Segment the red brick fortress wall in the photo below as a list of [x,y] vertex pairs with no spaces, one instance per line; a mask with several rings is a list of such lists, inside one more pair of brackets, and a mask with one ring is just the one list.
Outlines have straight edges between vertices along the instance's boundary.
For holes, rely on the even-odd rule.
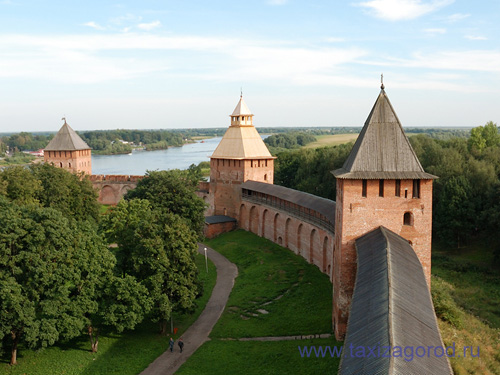
[[123,197],[129,190],[133,189],[137,186],[137,182],[145,176],[113,175],[90,175],[89,177],[95,189],[98,191],[99,195],[98,201],[103,204],[114,205],[118,204]]

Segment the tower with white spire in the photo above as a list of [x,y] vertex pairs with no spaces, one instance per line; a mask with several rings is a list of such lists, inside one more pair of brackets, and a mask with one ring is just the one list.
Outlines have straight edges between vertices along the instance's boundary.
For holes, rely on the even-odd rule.
[[272,184],[274,177],[274,158],[270,153],[253,124],[253,116],[241,95],[239,101],[231,116],[231,124],[211,157],[210,178],[210,189],[213,199],[211,210],[213,215],[226,215],[237,219],[241,202],[241,184],[248,180],[263,182]]

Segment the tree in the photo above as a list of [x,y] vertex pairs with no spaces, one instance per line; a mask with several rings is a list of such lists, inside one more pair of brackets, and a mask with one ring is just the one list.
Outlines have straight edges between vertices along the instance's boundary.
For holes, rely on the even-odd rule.
[[0,195],[2,195],[10,200],[19,204],[39,204],[39,201],[37,197],[38,193],[42,190],[41,182],[32,174],[30,170],[20,166],[12,166],[14,167],[9,167],[0,172]]
[[465,176],[450,177],[445,183],[438,197],[434,216],[434,224],[438,238],[446,240],[456,244],[459,248],[465,241],[466,236],[474,230],[476,218],[472,201],[472,188]]
[[499,130],[496,124],[490,121],[483,126],[480,126],[472,129],[468,144],[469,144],[469,150],[477,154],[481,154],[485,148],[490,147],[498,146],[500,143],[500,137]]
[[90,181],[82,175],[77,175],[48,164],[32,164],[29,168],[19,167],[9,167],[0,172],[0,194],[12,201],[21,205],[32,204],[57,209],[69,218],[74,218],[80,221],[88,220],[97,221],[99,217],[99,205],[97,201],[98,196]]
[[197,294],[197,270],[194,259],[197,248],[197,239],[195,234],[180,217],[160,207],[153,208],[149,201],[140,199],[122,200],[110,214],[106,216],[101,225],[109,241],[118,244],[117,251],[118,267],[122,276],[131,275],[145,285],[153,302],[152,315],[153,321],[160,323],[160,329],[162,333],[166,333],[166,323],[171,317],[172,310],[185,311],[192,308]]
[[31,164],[30,170],[34,177],[40,181],[42,188],[34,194],[43,207],[52,207],[62,212],[65,216],[73,218],[79,221],[88,220],[97,221],[99,217],[99,204],[97,200],[98,194],[93,187],[89,179],[82,174],[75,174],[61,168],[57,168],[49,164]]
[[133,329],[141,322],[151,309],[152,305],[152,301],[148,294],[147,288],[133,277],[129,275],[122,276],[111,276],[108,282],[100,284],[100,289],[97,294],[98,308],[94,314],[89,314],[89,319],[88,332],[91,344],[91,352],[98,352],[99,335],[102,328],[108,328],[113,329],[120,333],[127,329]]
[[203,230],[205,205],[202,199],[196,195],[200,177],[194,167],[186,171],[177,170],[163,171],[148,171],[146,177],[138,182],[137,187],[126,194],[125,199],[130,200],[135,198],[148,200],[155,207],[159,207],[167,212],[177,215],[187,221],[188,226],[196,233],[201,236]]
[[292,152],[286,152],[278,154],[274,180],[276,184],[324,197],[330,199],[335,199],[336,195],[336,184],[335,179],[331,172],[341,167],[347,158],[353,145],[352,143],[335,146],[312,149],[302,149]]
[[4,198],[0,198],[0,311],[0,339],[6,336],[10,336],[12,348],[11,365],[16,363],[18,345],[21,340],[31,347],[51,345],[62,338],[70,338],[81,334],[83,327],[88,324],[87,314],[95,313],[97,309],[95,294],[100,282],[106,282],[105,276],[113,266],[115,260],[92,226],[85,222],[78,225],[54,209],[31,206],[20,206],[8,201]]

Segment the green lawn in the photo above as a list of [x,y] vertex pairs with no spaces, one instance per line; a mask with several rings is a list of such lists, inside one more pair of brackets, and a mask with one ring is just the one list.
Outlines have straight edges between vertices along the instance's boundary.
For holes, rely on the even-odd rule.
[[[0,374],[54,375],[59,374],[69,375],[128,374],[133,375],[137,374],[145,368],[156,358],[168,348],[168,337],[158,335],[158,326],[148,322],[144,322],[133,331],[117,334],[108,333],[101,336],[99,340],[99,352],[95,354],[90,353],[90,346],[88,337],[84,335],[67,343],[58,345],[37,351],[28,350],[21,347],[18,356],[18,366],[9,366],[10,353],[4,353],[0,361]],[[206,273],[204,256],[197,254],[196,263],[200,271],[200,279],[203,283],[205,292],[197,302],[198,307],[192,315],[174,316],[174,327],[179,329],[177,337],[181,335],[197,318],[204,308],[210,296],[216,280],[216,269],[212,262],[209,262],[209,274]]]
[[290,251],[254,234],[242,230],[226,233],[206,243],[238,266],[239,273],[225,310],[210,336],[214,338],[274,336],[328,333],[332,331],[331,317],[332,313],[332,285],[327,276],[318,269]]
[[[297,346],[311,345],[336,346],[341,345],[333,339],[321,339],[265,342],[261,341],[244,341],[225,340],[220,338],[231,338],[331,333],[332,299],[332,285],[327,277],[315,266],[309,264],[301,257],[286,249],[246,231],[240,230],[224,234],[206,243],[238,266],[238,276],[225,310],[210,336],[212,340],[204,344],[179,370],[178,374],[304,374],[337,373],[340,358],[317,358],[313,355],[309,358],[302,358]],[[265,310],[267,314],[258,311]]]
[[316,339],[312,340],[268,342],[246,342],[214,340],[205,343],[176,373],[182,375],[212,375],[229,374],[233,375],[298,374],[336,374],[338,369],[340,359],[335,356],[332,358],[329,353],[324,357],[316,357],[312,351],[310,358],[301,356],[297,346],[309,346],[313,345],[317,347],[340,345],[332,339]]

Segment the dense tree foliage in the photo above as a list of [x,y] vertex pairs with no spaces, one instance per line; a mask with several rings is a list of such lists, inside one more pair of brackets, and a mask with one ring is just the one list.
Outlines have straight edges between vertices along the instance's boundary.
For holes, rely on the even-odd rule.
[[433,140],[425,136],[418,136],[410,138],[415,151],[426,171],[439,176],[434,185],[434,195],[433,228],[436,239],[442,239],[460,246],[465,243],[468,237],[482,234],[491,235],[490,245],[497,249],[500,245],[498,230],[500,223],[496,210],[500,208],[498,197],[498,191],[500,187],[500,136],[497,125],[489,121],[486,125],[472,129],[470,139],[457,138],[446,141]]
[[25,132],[20,133],[2,137],[2,143],[12,150],[24,151],[29,150],[34,150],[43,149],[53,137],[53,135],[43,134],[33,134]]
[[291,152],[284,152],[279,154],[276,160],[275,175],[274,180],[275,184],[280,185],[307,192],[330,199],[335,200],[336,192],[336,181],[331,171],[340,168],[349,154],[353,144],[350,143],[336,146],[313,149],[302,149]]
[[130,275],[125,275],[115,269],[116,260],[101,235],[97,231],[98,206],[96,194],[89,180],[44,163],[44,165],[33,165],[28,168],[13,167],[0,171],[0,311],[0,339],[12,345],[12,364],[16,362],[17,347],[20,341],[31,347],[51,345],[60,340],[81,335],[84,329],[90,335],[93,351],[97,351],[99,331],[107,326],[117,331],[134,328],[152,307],[152,301],[145,286]]
[[303,132],[292,132],[288,133],[283,133],[272,135],[264,139],[264,143],[270,147],[274,148],[289,149],[293,149],[298,148],[304,146],[309,143],[316,141],[316,139],[313,135]]
[[161,333],[166,333],[166,322],[170,319],[172,311],[181,312],[189,310],[194,307],[194,301],[198,293],[197,280],[197,270],[194,259],[197,248],[197,234],[187,226],[185,220],[161,206],[155,207],[147,200],[143,199],[121,200],[114,210],[104,219],[102,226],[110,242],[117,243],[118,271],[123,275],[132,275],[144,284],[153,303],[152,320],[160,323]]
[[145,178],[139,181],[136,188],[130,191],[126,194],[125,199],[129,200],[137,198],[147,200],[154,206],[173,214],[177,215],[187,222],[188,227],[201,236],[203,229],[205,204],[202,199],[197,196],[195,192],[201,177],[201,168],[192,165],[189,170],[148,171]]
[[89,324],[88,315],[97,312],[95,292],[101,283],[105,282],[114,262],[114,258],[96,232],[94,227],[85,222],[81,223],[66,218],[57,210],[30,205],[20,206],[0,196],[0,310],[0,338],[10,337],[12,349],[11,363],[15,365],[18,345],[21,340],[31,347],[51,345],[61,339],[74,337],[81,334],[84,327]]
[[85,220],[97,220],[99,212],[99,206],[97,200],[97,195],[90,181],[80,175],[73,174],[63,169],[47,164],[32,164],[28,168],[20,167],[12,167],[6,168],[0,172],[0,194],[19,204],[36,204],[40,206],[54,208],[62,212],[66,217],[70,217],[80,221]]

